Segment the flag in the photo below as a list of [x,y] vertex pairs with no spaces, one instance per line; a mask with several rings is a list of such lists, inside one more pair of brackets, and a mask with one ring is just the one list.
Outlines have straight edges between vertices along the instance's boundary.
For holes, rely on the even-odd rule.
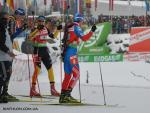
[[33,3],[36,8],[37,6],[37,0],[34,0]]
[[75,13],[80,12],[81,14],[81,8],[83,5],[82,4],[82,0],[75,0]]
[[62,9],[62,2],[63,4],[62,0],[59,0],[58,3],[59,5],[59,9]]
[[83,1],[81,0],[79,0],[79,11],[82,15],[82,13]]
[[7,7],[6,4],[7,6],[6,0],[1,0],[1,4],[2,8],[1,6],[1,11],[8,11]]
[[3,6],[4,3],[3,0],[0,0],[0,6]]
[[86,6],[87,8],[91,8],[91,0],[86,0]]
[[27,8],[32,5],[31,4],[31,2],[30,4],[31,0],[29,1],[30,0],[26,0],[26,6]]
[[65,0],[63,2],[63,10],[66,11],[67,7],[67,1]]
[[131,5],[131,1],[129,0],[128,0],[128,4]]
[[51,0],[52,7],[53,6],[55,5],[55,0]]
[[6,4],[6,0],[0,0],[1,5],[4,6]]
[[109,11],[113,11],[114,7],[114,0],[109,0]]
[[145,3],[146,11],[150,11],[150,5],[148,1],[146,0],[145,1]]
[[63,9],[63,5],[61,4],[63,4],[63,0],[60,0],[60,8]]
[[0,1],[0,12],[2,8],[2,3]]
[[95,12],[97,8],[97,0],[95,0]]
[[47,0],[44,0],[44,4],[46,7],[47,3]]
[[14,10],[14,0],[8,0],[6,1],[8,6],[11,10]]
[[79,5],[78,0],[76,0],[74,1],[75,5],[75,13],[79,12]]

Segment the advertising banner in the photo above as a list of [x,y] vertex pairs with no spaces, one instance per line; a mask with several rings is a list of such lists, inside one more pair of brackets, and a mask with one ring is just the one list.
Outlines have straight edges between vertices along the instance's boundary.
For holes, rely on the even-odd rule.
[[150,27],[135,27],[131,29],[131,39],[129,48],[129,52],[150,52]]
[[[107,62],[118,61],[122,61],[123,59],[122,54],[110,54],[110,49],[107,44],[107,39],[109,34],[111,30],[111,23],[107,22],[97,25],[97,29],[93,36],[89,40],[85,42],[81,42],[79,47],[78,48],[79,57],[79,61],[84,62],[96,62],[100,61]],[[90,28],[85,31],[85,34],[89,32]]]

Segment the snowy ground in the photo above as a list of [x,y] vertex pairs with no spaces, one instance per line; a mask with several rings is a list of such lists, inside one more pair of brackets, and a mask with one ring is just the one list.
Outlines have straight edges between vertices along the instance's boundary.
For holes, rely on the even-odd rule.
[[[78,113],[76,112],[85,113],[89,112],[98,113],[149,113],[150,111],[149,107],[150,103],[149,95],[150,93],[150,88],[138,88],[120,87],[105,87],[106,101],[108,106],[109,105],[120,104],[116,107],[94,106],[61,106],[55,105],[57,106],[51,105],[40,105],[42,106],[36,105],[31,105],[37,103],[38,104],[43,103],[41,104],[48,103],[52,103],[54,99],[48,99],[49,102],[30,102],[31,103],[23,102],[25,103],[21,102],[11,102],[7,104],[1,104],[0,107],[1,113],[10,112],[16,112],[20,113],[27,112],[37,112],[42,113],[40,112],[47,113],[45,112],[54,113]],[[83,102],[96,104],[101,105],[103,105],[104,104],[103,99],[102,90],[101,86],[96,86],[82,85],[81,88],[82,94],[82,98]],[[13,94],[27,94],[28,90],[28,88],[23,86],[27,86],[28,83],[12,83],[11,85],[10,92]],[[48,88],[49,87],[47,83],[41,83],[40,85],[42,93],[47,94],[49,93]],[[39,110],[3,110],[3,108],[11,108],[15,107],[26,108],[30,108],[34,109],[35,108]],[[78,85],[74,91],[73,90],[73,95],[77,98],[79,98],[79,94]],[[54,101],[58,101],[58,99],[55,99]],[[38,100],[40,101],[40,99],[35,99]],[[46,101],[48,100],[44,100],[42,101]]]
[[[127,62],[121,63],[101,63],[101,66],[104,83],[105,89],[106,101],[107,105],[113,105],[118,104],[118,106],[116,107],[94,106],[72,106],[44,105],[38,106],[40,105],[32,105],[35,104],[40,104],[58,102],[58,98],[54,99],[42,99],[42,101],[47,101],[45,102],[41,102],[40,103],[41,99],[34,99],[40,101],[38,102],[11,102],[7,104],[0,104],[0,109],[1,113],[9,112],[16,112],[20,113],[27,112],[35,112],[42,113],[40,112],[47,113],[45,112],[54,113],[78,113],[76,112],[85,113],[89,112],[98,113],[150,113],[150,97],[149,99],[150,91],[150,84],[149,80],[150,76],[149,67],[150,64],[143,62],[137,62],[131,63]],[[102,91],[100,74],[99,67],[99,63],[80,63],[81,71],[81,93],[82,101],[88,103],[92,104],[103,105],[104,103],[103,93]],[[29,81],[16,82],[12,81],[11,80],[9,87],[9,92],[14,95],[22,95],[20,94],[28,95],[29,93]],[[46,70],[42,70],[42,72],[40,76],[39,75],[39,80],[41,92],[41,94],[46,95],[44,94],[49,94],[49,87]],[[57,88],[60,92],[60,66],[58,61],[57,63],[55,63],[53,67],[55,72],[57,85]],[[73,92],[73,96],[79,99],[80,98],[79,93],[79,86],[77,85]],[[31,108],[32,110],[4,110],[4,108],[14,108],[12,107],[16,108],[19,107],[23,109],[24,108]],[[89,78],[89,82],[88,84],[86,83],[87,71],[88,71]],[[23,98],[19,97],[17,98],[26,99],[22,97]],[[31,99],[29,98],[25,98],[29,100]]]

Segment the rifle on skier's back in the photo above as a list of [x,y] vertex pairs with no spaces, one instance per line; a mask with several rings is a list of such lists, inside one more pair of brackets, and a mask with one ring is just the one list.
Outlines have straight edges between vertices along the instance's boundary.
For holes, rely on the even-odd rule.
[[65,21],[64,34],[62,41],[61,39],[62,43],[61,48],[61,53],[62,61],[64,61],[64,57],[66,52],[68,37],[68,24],[69,10],[70,6],[69,5],[69,1],[67,1],[67,6],[66,15],[65,19],[66,17]]
[[73,23],[68,23],[70,24],[66,23],[64,30],[64,36],[62,40],[62,49],[61,47],[62,51],[61,56],[63,61],[64,61],[64,57],[66,53],[66,48],[67,48],[69,43],[68,42],[68,38],[69,28],[70,28],[75,24]]

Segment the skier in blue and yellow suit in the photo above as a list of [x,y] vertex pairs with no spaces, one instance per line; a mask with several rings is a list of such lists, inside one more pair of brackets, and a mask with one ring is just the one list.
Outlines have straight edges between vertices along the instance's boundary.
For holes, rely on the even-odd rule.
[[90,32],[85,35],[84,34],[80,26],[82,25],[84,19],[82,15],[78,13],[76,13],[74,17],[73,27],[68,28],[68,33],[67,46],[66,51],[64,57],[64,73],[65,71],[64,79],[62,85],[61,93],[59,101],[61,103],[75,103],[79,101],[75,99],[71,96],[71,93],[79,78],[80,74],[79,65],[77,55],[77,45],[79,44],[80,38],[83,41],[87,41],[92,36],[94,31],[96,30],[96,26],[94,24],[92,27],[90,31]]

